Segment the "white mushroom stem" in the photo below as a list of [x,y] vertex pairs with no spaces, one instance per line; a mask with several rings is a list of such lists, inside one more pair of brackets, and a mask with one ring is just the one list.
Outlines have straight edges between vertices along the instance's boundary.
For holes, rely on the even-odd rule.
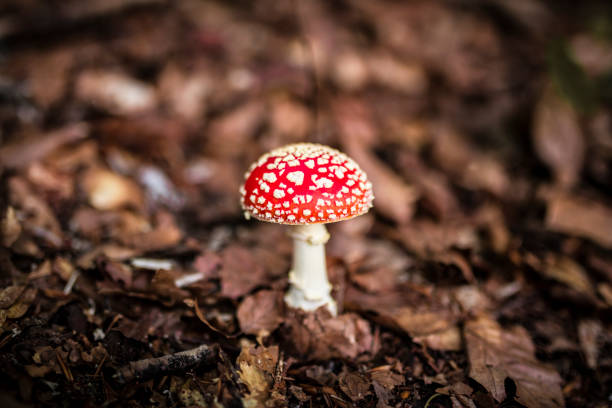
[[337,311],[336,303],[331,296],[332,287],[327,276],[325,254],[325,243],[329,240],[329,235],[324,224],[314,224],[310,225],[292,226],[289,235],[294,239],[294,248],[292,269],[289,273],[290,288],[285,296],[285,301],[289,306],[309,311],[314,310],[324,305],[328,308],[332,315],[336,315]]

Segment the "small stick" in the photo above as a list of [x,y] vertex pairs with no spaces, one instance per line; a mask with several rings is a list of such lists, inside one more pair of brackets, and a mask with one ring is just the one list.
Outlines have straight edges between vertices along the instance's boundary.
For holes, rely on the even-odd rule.
[[211,358],[214,349],[206,345],[202,345],[196,348],[159,357],[140,360],[132,362],[118,370],[114,377],[119,383],[124,384],[136,380],[140,381],[149,379],[160,374],[172,371],[185,370]]

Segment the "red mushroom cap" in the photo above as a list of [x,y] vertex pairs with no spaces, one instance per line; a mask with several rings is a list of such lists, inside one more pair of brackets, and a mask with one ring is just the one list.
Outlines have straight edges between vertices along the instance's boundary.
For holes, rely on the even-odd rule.
[[245,183],[241,191],[241,203],[247,217],[252,216],[260,220],[284,224],[295,224],[299,225],[336,222],[364,214],[372,207],[373,196],[371,183],[367,179],[366,175],[353,160],[339,151],[323,145],[306,143],[299,143],[278,148],[260,157],[251,167],[245,176]]

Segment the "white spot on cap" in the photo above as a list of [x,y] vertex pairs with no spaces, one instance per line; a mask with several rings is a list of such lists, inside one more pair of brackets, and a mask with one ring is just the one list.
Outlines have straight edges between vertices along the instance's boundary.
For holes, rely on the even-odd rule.
[[287,217],[287,218],[289,221],[293,221],[297,218],[292,214]]
[[323,206],[325,205],[325,201],[322,199],[318,199],[316,205],[319,206]]
[[287,179],[297,185],[302,185],[303,183],[304,177],[304,173],[301,171],[296,171],[287,174]]
[[311,168],[309,169],[314,169],[315,164],[314,160],[311,159],[311,160],[306,161],[305,163],[306,167]]
[[264,173],[262,177],[263,179],[264,180],[269,182],[272,183],[276,182],[277,178],[275,174],[270,172],[266,173]]
[[320,165],[325,165],[329,163],[329,160],[322,158],[318,158],[317,160],[317,164]]
[[261,182],[260,187],[262,190],[263,191],[267,193],[270,191],[270,188],[267,183],[263,182]]
[[257,202],[258,204],[262,204],[266,202],[266,200],[263,196],[259,196],[261,197],[258,197]]
[[316,179],[316,175],[313,175],[313,182],[316,184],[317,188],[330,188],[332,187],[334,183],[329,179],[323,177],[323,178]]
[[312,212],[308,209],[304,209],[303,211],[303,215],[305,216],[309,216],[311,213]]
[[273,193],[273,196],[278,199],[280,199],[284,197],[285,196],[285,192],[283,190],[279,189],[275,189]]

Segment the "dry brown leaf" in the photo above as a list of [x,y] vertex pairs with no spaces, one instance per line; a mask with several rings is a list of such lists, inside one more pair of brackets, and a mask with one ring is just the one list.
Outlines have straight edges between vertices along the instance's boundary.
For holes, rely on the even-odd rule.
[[594,370],[597,369],[598,363],[598,358],[600,350],[599,337],[603,332],[603,328],[601,322],[597,320],[589,319],[587,320],[581,320],[578,325],[578,336],[582,350],[584,354],[588,367]]
[[510,177],[501,163],[491,155],[476,148],[465,135],[461,134],[450,126],[442,124],[432,129],[435,133],[434,143],[432,152],[435,161],[448,173],[455,176],[457,180],[467,188],[473,190],[485,190],[497,196],[503,196],[509,192],[511,181]]
[[268,335],[278,327],[283,320],[281,313],[283,309],[282,293],[270,290],[263,290],[246,297],[241,303],[237,310],[237,317],[242,331],[247,334],[254,334],[260,337],[264,337]]
[[545,266],[541,271],[545,276],[563,283],[578,292],[592,299],[596,297],[594,288],[584,268],[570,258],[561,256],[549,256],[546,260]]
[[578,179],[584,161],[585,149],[584,137],[580,128],[578,116],[568,101],[564,100],[549,87],[542,97],[535,111],[533,129],[533,141],[536,152],[540,158],[552,171],[558,184],[563,187],[568,188],[574,185]]
[[465,323],[464,333],[470,365],[470,376],[484,386],[498,402],[502,402],[506,397],[504,382],[507,377],[511,378],[516,384],[518,402],[529,407],[557,408],[565,406],[563,394],[561,388],[562,379],[556,370],[538,361],[535,356],[535,347],[529,335],[524,328],[517,326],[510,329],[504,329],[494,320],[485,315]]
[[353,359],[363,353],[375,353],[379,347],[371,331],[370,325],[367,321],[352,313],[344,314],[332,318],[324,308],[321,308],[314,313],[305,313],[297,312],[289,318],[289,323],[292,342],[300,354],[308,355],[312,359],[348,358]]
[[84,123],[76,123],[48,132],[18,138],[15,143],[3,145],[0,149],[0,167],[6,167],[23,168],[35,161],[41,159],[61,146],[87,137],[89,133],[89,126]]
[[562,195],[555,195],[549,199],[547,209],[546,224],[549,229],[567,234],[590,239],[609,250],[612,246],[612,209],[599,203],[581,198]]
[[141,209],[143,205],[143,196],[140,187],[130,179],[105,169],[99,168],[93,168],[85,173],[81,181],[83,190],[86,192],[90,204],[95,208],[101,210],[115,210],[127,206],[134,206]]
[[207,152],[217,157],[232,158],[240,156],[249,145],[247,142],[252,136],[257,127],[262,123],[264,112],[264,107],[261,101],[255,100],[243,105],[219,118],[210,123],[207,148]]
[[370,387],[370,382],[365,375],[354,372],[350,373],[343,373],[338,377],[340,389],[353,401],[355,402],[360,400],[371,394]]
[[157,97],[154,88],[146,84],[119,72],[115,72],[99,70],[82,71],[76,79],[75,92],[77,97],[81,100],[118,115],[131,115],[141,113],[155,108],[157,104]]
[[18,239],[22,231],[21,223],[19,221],[16,216],[16,213],[13,207],[8,206],[0,221],[0,229],[1,241],[4,246],[9,247]]
[[375,198],[374,204],[376,209],[386,216],[400,224],[404,224],[411,220],[414,210],[414,206],[418,197],[416,190],[411,186],[407,184],[379,159],[374,156],[370,150],[364,148],[361,143],[356,143],[352,135],[347,134],[343,139],[343,145],[347,154],[353,158],[366,173],[372,184]]
[[257,263],[251,251],[244,247],[233,245],[224,249],[222,256],[222,266],[219,272],[221,279],[221,293],[223,296],[235,299],[248,293],[257,286],[266,282],[266,274],[263,266]]
[[9,308],[12,304],[16,302],[19,297],[24,290],[26,286],[8,286],[0,290],[0,309],[4,309]]
[[275,379],[276,368],[279,361],[279,351],[278,346],[273,346],[268,348],[261,346],[253,348],[247,346],[242,348],[241,352],[237,360],[239,368],[238,374],[242,383],[244,383],[250,393],[242,398],[243,404],[248,408],[252,407],[271,406],[275,406],[270,396]]

